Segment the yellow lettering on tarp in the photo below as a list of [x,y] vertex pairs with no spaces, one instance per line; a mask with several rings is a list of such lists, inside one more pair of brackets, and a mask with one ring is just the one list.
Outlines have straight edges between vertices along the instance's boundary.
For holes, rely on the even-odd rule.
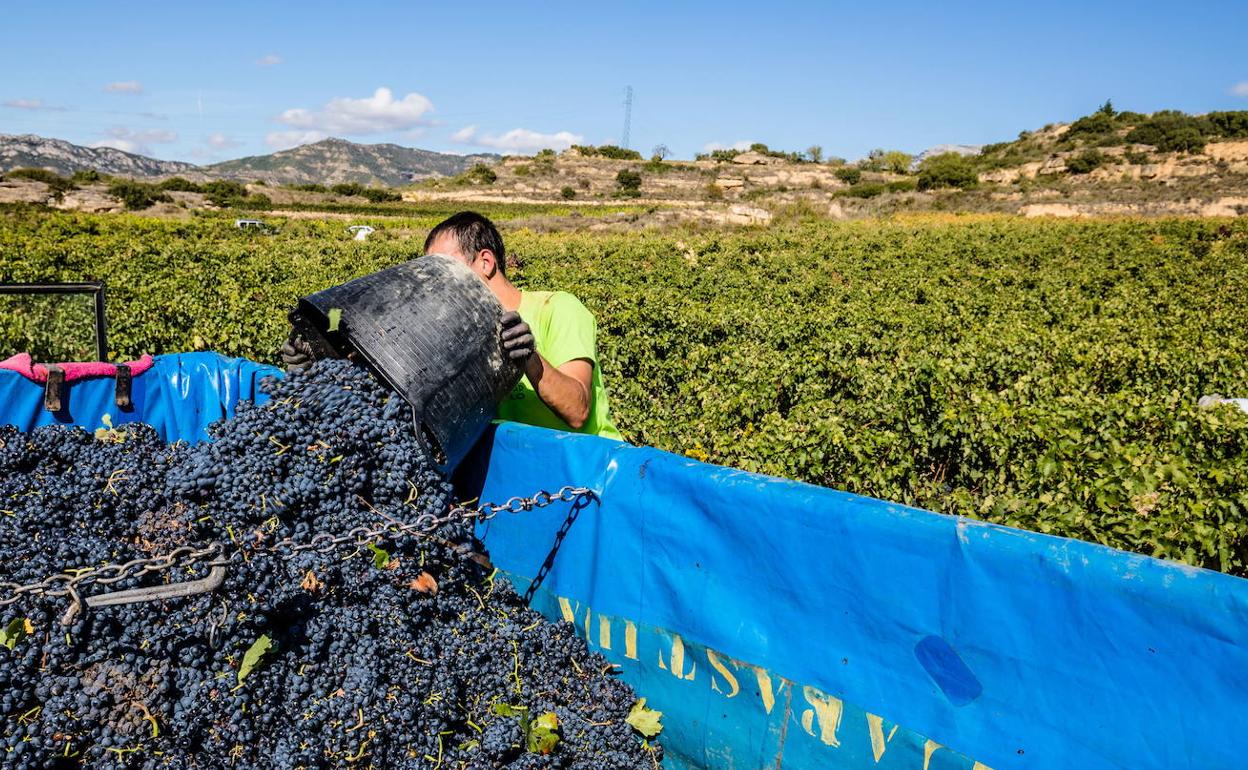
[[892,740],[898,728],[895,724],[886,737],[883,728],[883,718],[867,712],[866,717],[868,724],[871,743],[875,762],[878,763],[886,751],[887,743]]
[[569,599],[562,597],[558,597],[558,601],[560,608],[563,620],[570,623],[576,623],[576,614],[580,607],[579,601],[574,609]]
[[[734,697],[739,693],[740,689],[739,683],[733,674],[721,660],[718,654],[709,648],[706,649],[708,661],[715,670],[726,682],[730,692],[726,692],[726,697],[730,698]],[[717,692],[723,692],[720,687],[714,675],[711,675],[711,688]]]
[[769,672],[760,667],[753,667],[755,672],[761,698],[767,714],[771,713],[775,704],[775,696]]
[[[557,597],[562,618],[564,621],[575,624],[581,607],[579,602],[573,605],[570,600],[564,597]],[[592,644],[593,638],[590,631],[592,612],[588,605],[585,609],[584,622],[584,637],[587,643]]]
[[604,615],[599,615],[599,646],[606,650],[611,650],[611,627],[609,618]]
[[[696,661],[692,662],[691,668],[687,674],[684,672],[685,654],[683,639],[677,634],[673,634],[671,654],[671,665],[670,672],[676,677],[691,681],[696,677]],[[663,658],[662,649],[658,654],[658,664],[661,669],[668,670]]]
[[930,759],[936,750],[943,748],[943,746],[929,739],[926,742],[924,746],[924,755],[923,770],[929,770]]
[[639,660],[637,652],[637,627],[633,621],[625,620],[625,658],[633,660]]
[[803,727],[811,736],[815,736],[814,724],[817,720],[819,730],[819,738],[824,744],[835,747],[839,747],[839,741],[836,736],[843,713],[843,704],[841,700],[826,694],[811,686],[803,686],[803,694],[807,701],[813,708],[805,711],[802,716],[801,721]]
[[990,767],[979,762],[974,762],[972,770],[993,770]]

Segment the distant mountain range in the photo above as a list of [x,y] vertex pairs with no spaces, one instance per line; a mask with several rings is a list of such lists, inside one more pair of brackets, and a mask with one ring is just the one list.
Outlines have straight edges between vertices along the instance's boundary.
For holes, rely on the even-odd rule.
[[0,135],[0,171],[23,167],[41,167],[66,175],[82,170],[95,170],[106,174],[143,179],[181,176],[196,180],[219,178],[246,181],[261,180],[275,184],[334,184],[348,182],[399,186],[423,179],[450,176],[463,172],[475,164],[497,162],[501,156],[493,154],[455,155],[388,144],[365,145],[334,138],[266,155],[252,156],[205,166],[175,161],[163,161],[111,148],[92,148],[34,135]]
[[261,179],[270,183],[307,183],[334,184],[347,182],[376,183],[397,186],[424,179],[456,175],[481,162],[491,163],[500,159],[500,155],[482,154],[461,156],[405,147],[393,144],[357,144],[345,140],[332,138],[267,155],[248,157],[207,166],[204,171],[213,176],[246,180]]
[[77,171],[93,169],[106,174],[143,178],[179,175],[187,176],[201,174],[201,169],[194,164],[172,161],[162,161],[106,147],[93,148],[76,145],[66,141],[46,138],[35,135],[0,135],[0,172],[22,167],[36,167],[49,169],[63,175],[69,175]]

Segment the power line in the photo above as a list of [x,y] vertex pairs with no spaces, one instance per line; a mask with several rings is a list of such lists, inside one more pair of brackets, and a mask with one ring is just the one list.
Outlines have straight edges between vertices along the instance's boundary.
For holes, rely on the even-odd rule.
[[633,97],[633,89],[631,85],[627,85],[625,90],[624,113],[624,125],[622,135],[621,146],[626,149],[629,149],[630,140],[631,116]]

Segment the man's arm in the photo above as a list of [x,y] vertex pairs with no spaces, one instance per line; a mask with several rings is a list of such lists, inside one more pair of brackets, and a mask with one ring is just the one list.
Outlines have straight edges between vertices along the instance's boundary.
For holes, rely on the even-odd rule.
[[578,431],[588,421],[591,405],[593,361],[583,358],[576,358],[556,367],[536,352],[531,329],[514,310],[502,316],[502,344],[509,357],[524,366],[526,376],[543,403],[572,428]]
[[557,415],[575,430],[581,429],[588,420],[590,412],[593,363],[585,359],[573,359],[556,368],[539,354],[533,353],[526,366],[526,375],[542,401]]

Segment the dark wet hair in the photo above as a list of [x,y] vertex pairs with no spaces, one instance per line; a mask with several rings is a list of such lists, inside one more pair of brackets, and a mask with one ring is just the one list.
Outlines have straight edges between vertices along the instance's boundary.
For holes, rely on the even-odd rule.
[[430,246],[440,235],[448,233],[453,236],[470,263],[475,261],[476,255],[485,248],[493,253],[500,272],[506,276],[506,255],[503,240],[495,225],[486,217],[478,213],[470,211],[464,211],[455,214],[438,224],[429,233],[423,246],[427,254]]

